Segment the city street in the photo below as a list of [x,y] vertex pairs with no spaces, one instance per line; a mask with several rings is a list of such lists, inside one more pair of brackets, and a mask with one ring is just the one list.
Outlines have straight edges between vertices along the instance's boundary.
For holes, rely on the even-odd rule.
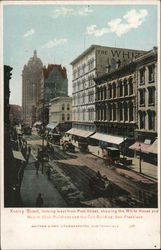
[[[44,202],[44,207],[82,207],[86,206],[93,207],[156,207],[157,205],[156,201],[157,183],[128,169],[111,167],[103,164],[103,160],[91,154],[87,153],[86,154],[79,152],[77,148],[75,153],[70,153],[62,151],[62,146],[54,145],[54,153],[50,154],[48,163],[44,163],[44,168],[43,175],[41,171],[42,167],[40,166],[38,177],[36,174],[35,163],[38,148],[41,148],[42,142],[41,138],[34,134],[30,136],[25,136],[32,149],[29,163],[25,169],[21,189],[21,196],[24,207],[35,207],[37,195],[41,192]],[[94,179],[98,170],[108,185],[110,182],[110,192],[105,192],[105,190],[99,188],[95,182],[93,187],[90,183],[93,177]],[[51,177],[49,181],[46,174],[46,170],[49,165],[51,169]]]

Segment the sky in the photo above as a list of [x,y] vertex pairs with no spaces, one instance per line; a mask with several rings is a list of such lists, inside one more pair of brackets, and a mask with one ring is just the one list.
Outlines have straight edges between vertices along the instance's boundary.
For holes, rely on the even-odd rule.
[[22,73],[23,67],[33,55],[33,51],[37,49],[37,55],[46,66],[49,64],[60,64],[67,69],[68,83],[68,94],[72,95],[72,68],[70,63],[87,48],[93,44],[102,45],[111,47],[135,49],[149,50],[158,45],[157,44],[157,5],[153,4],[148,4],[112,5],[107,3],[103,5],[97,4],[69,4],[60,4],[30,5],[3,5],[3,64],[9,65],[13,67],[12,74],[12,78],[10,81],[10,91],[11,89],[10,103],[15,104],[22,105]]

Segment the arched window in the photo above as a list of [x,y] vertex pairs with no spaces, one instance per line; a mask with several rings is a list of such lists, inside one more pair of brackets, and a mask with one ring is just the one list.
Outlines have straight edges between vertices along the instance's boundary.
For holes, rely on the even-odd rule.
[[124,121],[127,121],[128,119],[128,109],[126,101],[124,104]]
[[110,83],[109,88],[109,98],[112,98],[112,87]]
[[113,104],[113,119],[115,122],[116,118],[116,104]]
[[63,103],[62,105],[62,110],[66,109],[65,108],[65,105]]
[[124,81],[124,96],[127,96],[128,94],[128,86],[126,78]]
[[119,105],[119,113],[120,121],[124,120],[123,119],[123,106],[121,102]]
[[141,129],[145,129],[145,112],[139,112],[140,128]]
[[155,130],[155,112],[151,111],[149,111],[148,114],[148,126],[149,130]]
[[123,85],[122,81],[119,81],[119,90],[120,94],[119,92],[121,98],[123,95]]
[[67,114],[67,119],[69,122],[70,118],[70,114]]
[[117,97],[116,96],[116,83],[114,81],[113,86],[113,98]]
[[133,103],[131,101],[129,104],[129,121],[133,121]]
[[129,95],[132,95],[133,93],[133,79],[131,77],[129,80]]
[[106,93],[106,86],[104,86],[104,99],[106,99],[107,98]]

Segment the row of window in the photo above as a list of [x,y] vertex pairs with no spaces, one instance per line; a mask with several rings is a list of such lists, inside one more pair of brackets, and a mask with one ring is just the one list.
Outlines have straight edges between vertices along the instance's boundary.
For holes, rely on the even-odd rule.
[[[147,101],[148,99],[148,105],[155,105],[155,88],[153,87],[149,88],[148,89],[148,96]],[[145,106],[146,96],[146,90],[145,88],[143,89],[139,89],[139,105],[141,106]]]
[[[70,110],[70,105],[69,102],[66,106],[66,110]],[[62,110],[65,110],[65,104],[62,104]]]
[[98,108],[96,114],[96,119],[99,120],[122,121],[130,121],[130,122],[134,120],[134,116],[133,113],[134,111],[133,104],[131,101],[128,105],[126,102],[124,104],[120,103],[118,109],[115,103],[111,105],[102,107],[103,108]]
[[113,98],[126,96],[134,94],[133,93],[133,85],[132,78],[131,78],[128,83],[126,79],[123,81],[119,81],[118,86],[116,86],[116,83],[110,84],[109,83],[108,88],[105,86],[101,88],[97,88],[96,99],[97,100],[103,100],[108,98],[109,99]]
[[90,75],[89,77],[88,75],[88,79],[84,78],[82,80],[78,80],[78,81],[73,83],[73,92],[74,92],[78,91],[83,90],[88,87],[92,86],[96,83],[93,81],[94,75]]
[[76,120],[83,120],[83,121],[87,119],[87,120],[92,121],[94,121],[94,113],[95,113],[93,108],[90,109],[89,108],[87,112],[85,109],[81,110],[78,109],[77,112],[75,109],[73,112],[73,119]]
[[88,60],[87,65],[85,62],[82,66],[78,66],[78,68],[73,71],[73,79],[77,78],[78,77],[79,77],[87,72],[88,72],[94,68],[94,58],[92,58]]
[[141,68],[139,72],[139,80],[140,84],[144,84],[145,82],[146,76],[147,74],[147,79],[149,83],[154,81],[154,79],[155,67],[153,63],[152,65],[150,65],[146,67]]
[[76,97],[76,94],[73,98],[73,102],[74,106],[77,105],[85,104],[87,101],[88,99],[88,103],[94,102],[94,91],[89,91],[87,96],[85,93],[81,94],[79,93]]
[[[70,114],[67,114],[66,116],[66,120],[69,121],[70,119]],[[62,121],[65,121],[65,114],[62,114]]]
[[139,128],[141,129],[145,129],[146,127],[146,116],[148,116],[148,129],[151,130],[155,130],[155,117],[156,115],[154,111],[151,111],[146,114],[146,112],[139,112]]

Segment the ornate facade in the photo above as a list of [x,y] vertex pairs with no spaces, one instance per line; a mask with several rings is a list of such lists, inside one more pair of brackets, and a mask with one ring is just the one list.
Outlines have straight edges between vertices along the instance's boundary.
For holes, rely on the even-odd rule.
[[106,47],[104,46],[92,45],[72,62],[73,80],[72,79],[73,89],[72,93],[73,101],[72,105],[73,109],[73,127],[86,130],[95,131],[95,126],[94,122],[96,118],[96,108],[95,104],[96,92],[96,87],[95,82],[93,79],[107,72],[108,69],[113,70],[117,68],[117,63],[121,63],[125,64],[133,59],[137,56],[143,53],[143,51],[133,50],[127,49]]
[[158,119],[157,118],[158,94],[157,87],[158,89],[157,68],[157,49],[155,46],[154,48],[146,53],[135,60],[136,64],[136,68],[137,88],[137,127],[135,135],[136,139],[137,140],[143,142],[147,139],[148,139],[153,143],[157,136],[157,123]]

